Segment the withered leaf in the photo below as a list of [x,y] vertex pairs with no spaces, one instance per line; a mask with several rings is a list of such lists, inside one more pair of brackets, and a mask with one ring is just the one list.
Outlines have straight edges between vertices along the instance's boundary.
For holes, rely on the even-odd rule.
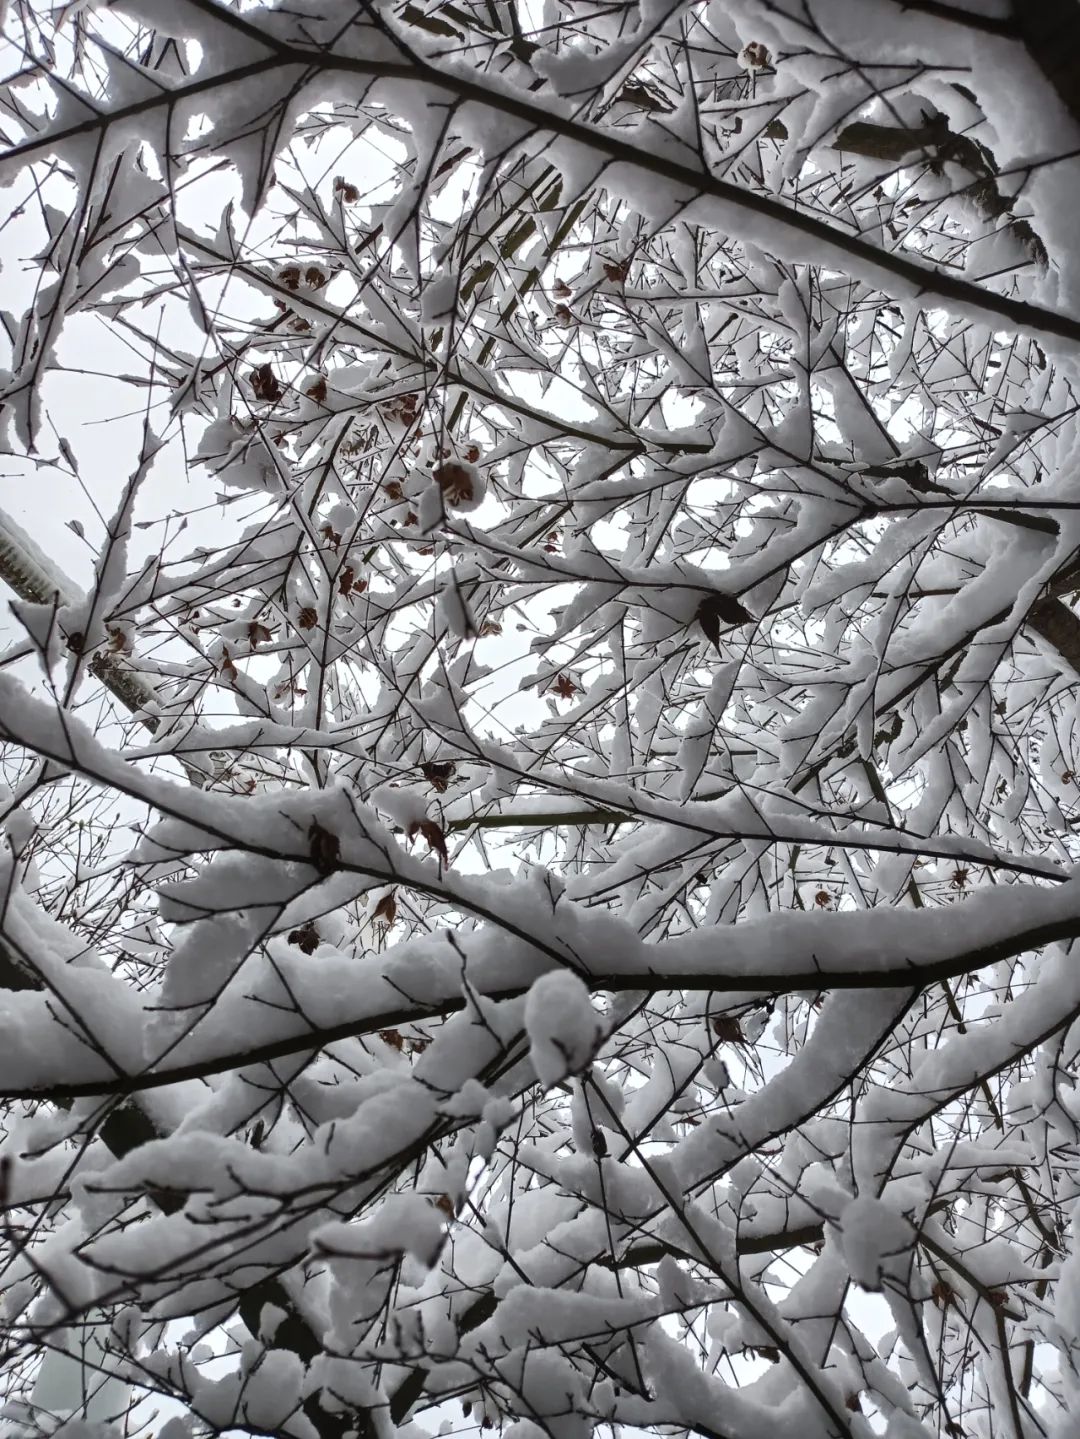
[[309,630],[316,626],[318,619],[317,611],[312,606],[305,606],[299,612],[297,622],[300,629]]
[[373,912],[372,918],[384,921],[389,926],[393,925],[396,919],[397,910],[396,897],[396,892],[391,890],[380,899]]
[[695,616],[706,638],[719,650],[719,640],[723,629],[730,628],[752,622],[753,617],[738,600],[731,596],[716,592],[706,596],[699,604]]
[[279,283],[291,291],[295,291],[299,288],[301,273],[298,265],[289,265],[280,270],[277,277]]
[[318,946],[320,937],[314,921],[309,920],[302,926],[290,932],[288,936],[288,943],[297,946],[304,953],[308,955],[313,954]]
[[269,363],[264,363],[251,372],[250,378],[255,398],[260,401],[275,402],[282,397],[283,391]]
[[593,1152],[595,1157],[602,1158],[608,1155],[608,1147],[606,1138],[602,1130],[597,1127],[593,1127],[591,1131],[590,1138]]
[[437,823],[429,819],[415,821],[408,826],[407,837],[411,841],[418,833],[425,839],[430,849],[438,854],[442,863],[448,864],[449,860],[444,832]]
[[339,574],[339,592],[343,595],[347,595],[351,590],[355,577],[355,573],[354,568],[350,565],[346,565]]
[[446,791],[449,780],[454,776],[455,766],[451,760],[447,762],[429,762],[421,764],[420,769],[423,774],[437,792],[442,793]]
[[572,680],[565,674],[560,674],[549,688],[553,692],[563,699],[569,700],[578,692],[578,688]]
[[629,258],[624,260],[604,263],[603,268],[606,278],[613,283],[624,283],[628,277],[630,264]]
[[395,1029],[388,1029],[379,1032],[379,1038],[390,1047],[400,1052],[403,1048],[404,1044],[403,1036]]
[[320,375],[305,389],[305,394],[318,403],[322,403],[325,399],[327,394],[327,382],[325,376]]
[[308,831],[311,861],[320,875],[327,876],[335,872],[338,867],[340,859],[340,841],[337,836],[320,825],[317,821],[313,821]]
[[444,1193],[437,1197],[434,1201],[434,1205],[450,1219],[455,1218],[455,1207],[453,1201],[449,1195]]
[[473,476],[469,469],[459,462],[449,461],[438,466],[433,472],[433,477],[440,488],[447,503],[456,504],[472,500],[474,495]]
[[272,637],[272,632],[266,625],[253,620],[248,626],[248,634],[250,646],[255,649],[260,642],[269,642]]
[[722,1042],[741,1044],[745,1042],[740,1020],[736,1015],[715,1015],[710,1023],[714,1032]]

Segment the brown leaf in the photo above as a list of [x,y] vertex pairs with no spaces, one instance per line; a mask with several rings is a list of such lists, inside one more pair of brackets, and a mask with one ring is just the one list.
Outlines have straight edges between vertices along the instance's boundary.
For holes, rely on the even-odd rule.
[[830,907],[832,902],[832,895],[826,890],[820,890],[815,895],[815,905],[820,908],[826,909]]
[[396,892],[391,890],[380,899],[372,914],[372,918],[382,920],[389,926],[393,926],[397,915]]
[[568,299],[573,295],[573,291],[570,286],[560,279],[556,279],[552,287],[552,294],[558,299],[563,300]]
[[238,677],[238,671],[230,656],[228,649],[223,646],[223,656],[219,671],[230,683],[234,683]]
[[593,1127],[590,1134],[590,1140],[594,1156],[599,1159],[607,1156],[609,1151],[606,1138],[602,1130],[597,1127]]
[[764,44],[757,42],[750,42],[745,47],[742,53],[744,58],[751,67],[757,69],[768,67],[771,63],[771,54]]
[[357,187],[353,184],[344,180],[344,178],[339,176],[335,179],[334,186],[335,193],[339,194],[343,201],[350,204],[354,203],[360,198],[360,193]]
[[670,103],[640,82],[632,80],[627,82],[617,94],[616,99],[625,103],[631,104],[652,113],[668,113],[672,108]]
[[947,1281],[939,1279],[934,1285],[931,1292],[931,1296],[935,1305],[946,1308],[955,1302],[955,1290]]
[[447,789],[449,780],[453,777],[455,770],[454,761],[446,762],[429,762],[421,764],[420,768],[425,777],[437,792],[444,793]]
[[629,273],[630,259],[625,259],[621,261],[607,262],[603,264],[604,274],[608,280],[614,283],[625,283]]
[[320,288],[327,283],[328,277],[326,273],[319,267],[315,265],[310,265],[305,269],[304,278],[307,285],[313,288]]
[[456,504],[472,500],[474,496],[473,476],[467,467],[459,462],[449,461],[438,466],[433,472],[433,477],[440,488],[447,503]]
[[248,626],[248,635],[251,648],[255,649],[260,642],[269,642],[272,637],[272,632],[266,625],[253,620]]
[[711,1023],[714,1032],[722,1042],[740,1044],[746,1043],[738,1016],[726,1015],[713,1016]]
[[419,833],[427,842],[430,849],[438,854],[442,863],[449,864],[448,854],[444,832],[437,823],[429,819],[414,821],[408,826],[407,837],[410,841]]
[[312,629],[316,626],[318,619],[317,611],[313,607],[305,606],[299,612],[297,621],[299,628],[306,630]]
[[467,447],[465,451],[465,457],[468,462],[474,463],[480,459],[481,452],[479,446],[474,444]]
[[282,397],[283,391],[268,362],[259,366],[251,372],[250,379],[253,389],[255,399],[268,402],[275,402]]
[[335,872],[338,867],[340,858],[340,841],[337,836],[320,825],[317,821],[313,821],[308,831],[311,862],[321,876],[327,876]]
[[351,589],[355,579],[355,573],[354,568],[350,565],[346,565],[340,573],[338,581],[339,591],[342,595],[347,595]]
[[495,621],[484,621],[479,632],[480,637],[487,637],[502,634],[502,625]]
[[340,546],[342,537],[340,533],[334,529],[329,523],[322,527],[320,532],[322,535],[335,550]]
[[862,1413],[860,1398],[857,1393],[851,1392],[845,1398],[845,1407],[850,1411],[856,1413]]
[[767,1345],[762,1346],[751,1346],[751,1352],[773,1364],[779,1363],[780,1358],[780,1352],[778,1347]]
[[578,691],[578,687],[566,674],[560,674],[549,687],[549,691],[553,692],[563,699],[570,700]]
[[452,1198],[447,1194],[442,1194],[433,1201],[435,1206],[449,1218],[452,1219],[455,1217],[455,1207]]
[[564,304],[559,304],[554,307],[553,314],[555,319],[560,326],[564,328],[568,328],[575,322],[575,318],[569,308]]
[[303,953],[310,955],[314,953],[319,943],[320,938],[318,929],[313,921],[309,920],[302,926],[290,932],[288,936],[288,943],[299,947]]
[[298,265],[288,265],[278,273],[277,281],[291,291],[298,291],[300,283],[301,273]]
[[384,484],[383,488],[386,494],[394,501],[400,501],[404,499],[404,494],[402,486],[399,481],[393,480]]
[[114,653],[130,653],[132,649],[130,637],[122,628],[109,626],[108,631],[109,638],[108,649]]
[[714,592],[703,599],[698,606],[695,617],[707,639],[720,651],[719,640],[723,628],[731,628],[754,621],[753,617],[737,599],[725,594]]
[[325,399],[327,394],[327,382],[325,376],[320,375],[305,389],[305,394],[318,403],[322,403]]
[[400,1033],[395,1029],[388,1029],[379,1032],[379,1038],[386,1044],[399,1052],[403,1050],[404,1040]]

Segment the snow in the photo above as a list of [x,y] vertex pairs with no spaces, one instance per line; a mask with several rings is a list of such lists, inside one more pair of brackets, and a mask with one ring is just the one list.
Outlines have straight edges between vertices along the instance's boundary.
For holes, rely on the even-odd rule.
[[566,970],[553,970],[539,977],[530,988],[526,1002],[524,1020],[530,1043],[530,1059],[540,1083],[547,1087],[580,1070],[591,1058],[600,1034],[599,1020],[591,1002],[588,990],[580,978]]

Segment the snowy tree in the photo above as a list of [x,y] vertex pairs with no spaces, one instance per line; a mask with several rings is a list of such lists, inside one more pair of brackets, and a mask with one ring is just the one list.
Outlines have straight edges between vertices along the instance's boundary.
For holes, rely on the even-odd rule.
[[731,1439],[1075,1438],[1080,1397],[1080,575],[1080,247],[1080,7],[1068,0],[191,0],[8,0],[4,42],[0,576],[8,588],[0,679],[0,1398],[9,1435],[245,1434],[341,1439],[497,1430],[509,1439],[580,1439],[596,1428]]

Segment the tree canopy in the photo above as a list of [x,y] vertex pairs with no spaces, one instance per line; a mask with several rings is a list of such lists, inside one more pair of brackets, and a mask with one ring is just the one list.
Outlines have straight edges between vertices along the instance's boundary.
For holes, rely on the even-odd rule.
[[143,0],[7,1],[3,15],[0,576],[7,585],[0,682],[0,1422],[14,1435],[383,1439],[494,1430],[510,1439],[584,1439],[593,1431],[731,1439],[1075,1439],[1080,1395],[1080,963],[1080,493],[1076,486],[1080,336],[1080,6],[1066,0]]

